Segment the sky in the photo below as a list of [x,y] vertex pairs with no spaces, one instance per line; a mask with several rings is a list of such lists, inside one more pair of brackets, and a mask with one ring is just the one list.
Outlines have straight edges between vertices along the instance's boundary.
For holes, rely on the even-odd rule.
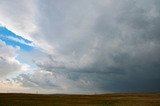
[[104,93],[116,93],[139,92],[160,92],[160,86],[159,82],[160,78],[160,17],[160,0],[0,0],[0,92],[36,93],[37,91],[40,93],[75,93],[73,94],[81,93],[85,94]]

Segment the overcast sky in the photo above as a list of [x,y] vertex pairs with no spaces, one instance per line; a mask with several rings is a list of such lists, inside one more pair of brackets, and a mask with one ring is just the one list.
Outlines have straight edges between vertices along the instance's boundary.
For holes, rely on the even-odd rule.
[[160,9],[160,0],[0,0],[0,92],[33,92],[38,91],[41,93],[96,93],[125,92],[160,92]]

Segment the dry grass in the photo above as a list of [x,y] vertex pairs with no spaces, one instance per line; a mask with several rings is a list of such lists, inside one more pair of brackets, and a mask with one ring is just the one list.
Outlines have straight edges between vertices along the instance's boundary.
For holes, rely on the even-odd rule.
[[160,94],[112,94],[94,95],[46,95],[28,94],[0,94],[0,106],[160,106]]

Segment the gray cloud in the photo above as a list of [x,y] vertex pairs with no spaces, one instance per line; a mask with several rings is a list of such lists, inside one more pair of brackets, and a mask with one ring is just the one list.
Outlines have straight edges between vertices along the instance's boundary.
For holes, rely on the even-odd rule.
[[[38,0],[35,5],[37,16],[32,19],[37,21],[33,23],[37,29],[29,36],[38,47],[41,48],[46,56],[42,59],[35,59],[34,61],[40,71],[34,73],[30,75],[21,75],[22,80],[17,79],[24,85],[33,87],[34,84],[45,89],[51,88],[55,89],[59,88],[67,90],[71,89],[72,91],[80,92],[84,90],[101,92],[105,91],[118,92],[153,92],[160,91],[160,87],[158,81],[160,78],[160,55],[160,33],[159,29],[160,23],[159,19],[160,17],[160,7],[159,9],[160,2],[157,0],[140,0],[142,1],[134,0],[131,1],[127,0],[100,0],[102,1],[94,0],[87,0],[75,1],[71,0],[67,1],[56,1],[58,0],[49,1]],[[44,77],[49,73],[50,73],[48,77]],[[58,74],[57,78],[54,74]]]
[[72,72],[68,73],[68,71],[58,72],[51,72],[44,70],[46,71],[40,70],[42,71],[36,71],[35,73],[31,74],[22,74],[16,78],[14,80],[19,83],[20,83],[25,87],[29,87],[33,89],[50,92],[69,93],[84,93],[99,92],[103,92],[101,91],[97,91],[97,88],[95,87],[96,83],[95,83],[91,80],[94,79],[95,78],[89,78],[90,80],[88,80],[88,77],[83,73]]

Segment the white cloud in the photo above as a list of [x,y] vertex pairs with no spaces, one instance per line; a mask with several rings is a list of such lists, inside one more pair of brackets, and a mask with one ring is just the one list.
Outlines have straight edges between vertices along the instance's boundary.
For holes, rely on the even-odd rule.
[[18,35],[20,35],[24,37],[24,38],[31,39],[31,37],[27,35],[32,35],[30,34],[36,31],[35,18],[36,14],[36,10],[35,3],[38,1],[36,0],[30,0],[28,1],[24,0],[18,1],[20,0],[12,0],[14,1],[6,0],[0,0],[0,24],[6,27],[10,30]]
[[4,80],[5,81],[0,81],[0,87],[1,85],[0,89],[0,93],[13,93],[18,92],[16,93],[24,92],[22,93],[27,92],[25,93],[30,92],[31,92],[30,89],[22,86],[21,85],[14,82],[11,82],[9,79],[8,81]]
[[28,43],[25,41],[21,39],[15,38],[16,37],[7,36],[9,37],[5,37],[16,42],[27,45],[27,46],[31,46],[34,47],[34,44],[32,43]]
[[16,59],[17,55],[18,48],[14,48],[11,46],[6,45],[4,42],[0,41],[0,75],[1,77],[5,77],[5,76],[17,71],[22,71],[27,70],[28,65],[23,64],[21,63]]

